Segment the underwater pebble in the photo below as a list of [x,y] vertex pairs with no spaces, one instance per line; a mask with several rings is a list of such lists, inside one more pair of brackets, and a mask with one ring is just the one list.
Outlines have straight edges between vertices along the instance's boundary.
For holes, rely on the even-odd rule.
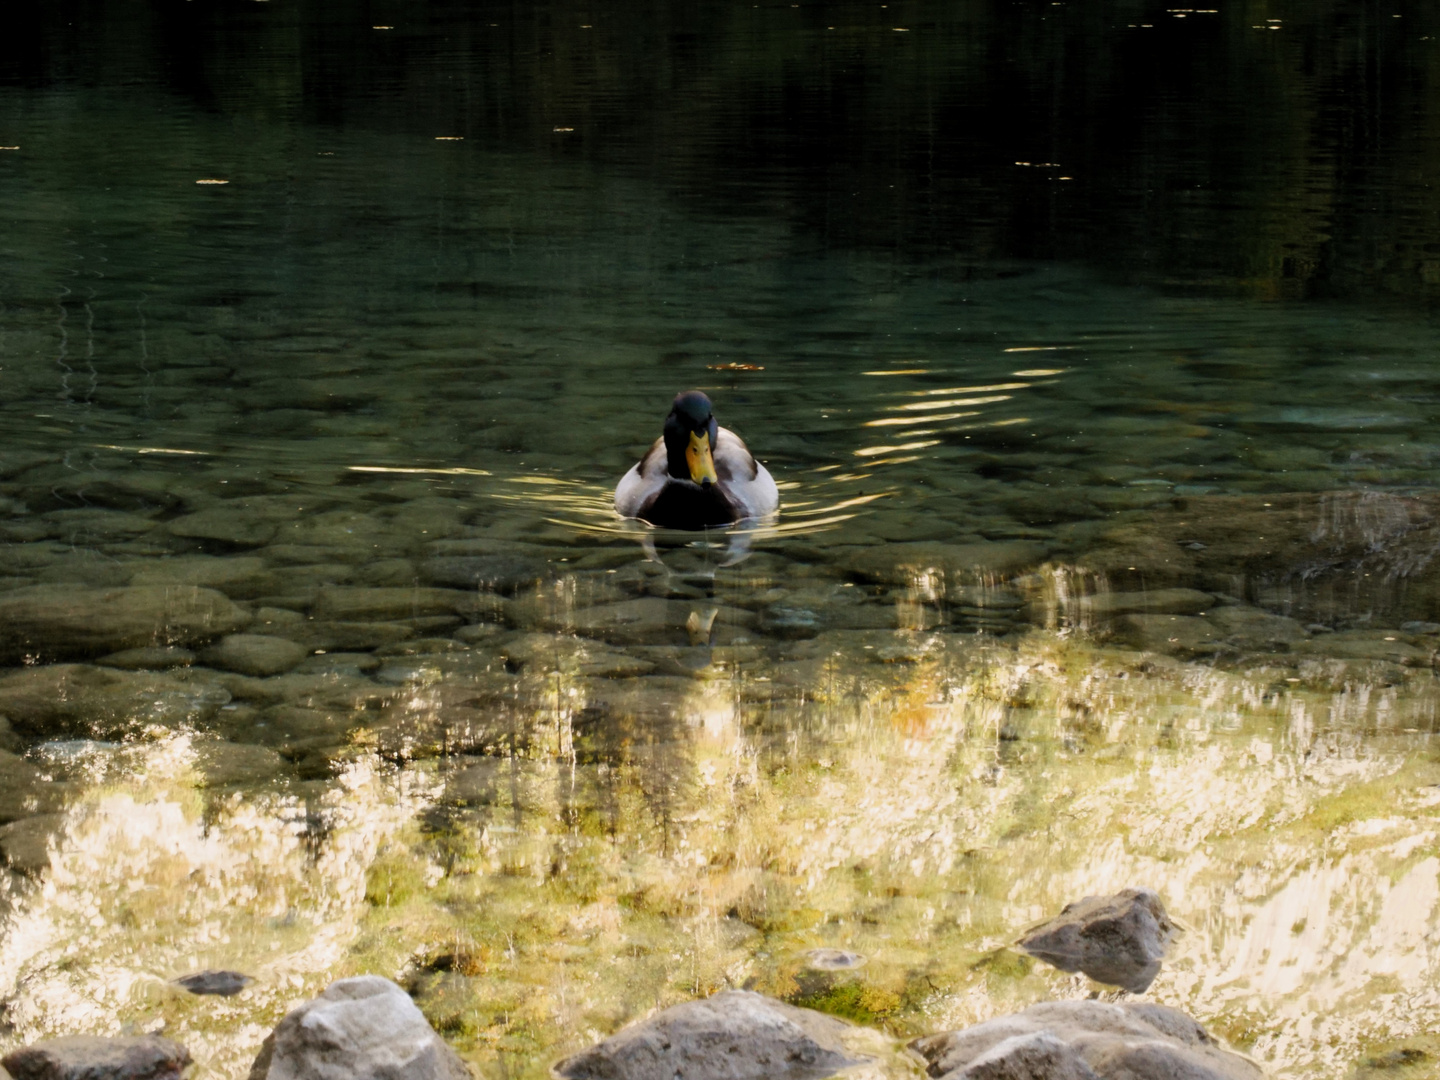
[[1115,642],[1168,655],[1187,657],[1213,654],[1221,649],[1219,628],[1204,618],[1191,616],[1146,614],[1124,615],[1111,624],[1110,637]]
[[1066,607],[1069,612],[1082,618],[1107,619],[1129,614],[1195,615],[1208,611],[1214,604],[1215,599],[1212,594],[1190,589],[1158,589],[1153,591],[1133,592],[1105,592],[1074,598]]
[[176,646],[149,646],[108,654],[93,661],[99,666],[111,667],[129,670],[160,670],[188,666],[195,662],[196,657],[193,651]]
[[270,541],[277,531],[277,523],[258,516],[250,509],[225,506],[200,511],[174,519],[166,527],[173,536],[212,541],[236,547],[258,547]]
[[208,722],[231,696],[221,687],[190,681],[181,681],[168,674],[125,671],[88,665],[64,664],[28,668],[0,678],[0,709],[20,733],[42,738],[71,736],[112,741],[133,736],[154,726],[172,728]]
[[39,769],[23,758],[8,751],[0,751],[0,823],[6,823],[37,814],[58,812],[63,809],[71,789],[69,785],[52,781]]
[[307,649],[287,638],[255,634],[235,634],[226,636],[205,649],[200,655],[203,662],[213,667],[248,675],[260,677],[282,674],[292,669],[307,657]]
[[804,955],[808,966],[816,970],[825,971],[834,971],[853,970],[864,966],[866,959],[862,954],[835,948],[818,948],[807,951]]
[[268,747],[252,744],[200,738],[195,740],[193,747],[195,767],[203,776],[207,786],[266,783],[291,774],[290,766],[280,754]]
[[27,654],[48,654],[59,658],[103,654],[155,644],[189,645],[241,629],[250,622],[250,615],[218,591],[195,587],[144,586],[104,589],[43,585],[0,594],[0,661],[18,659]]
[[255,980],[251,977],[238,972],[226,970],[203,971],[171,980],[177,985],[193,994],[200,995],[234,996]]
[[997,541],[971,544],[913,543],[893,543],[864,548],[850,554],[839,562],[843,569],[864,579],[885,584],[909,584],[926,575],[941,575],[954,584],[964,584],[968,579],[1012,576],[1040,564],[1048,552],[1044,544],[1027,541]]
[[67,816],[62,813],[46,813],[23,818],[0,827],[0,856],[11,870],[29,877],[37,877],[49,868],[51,859],[51,842],[64,828]]

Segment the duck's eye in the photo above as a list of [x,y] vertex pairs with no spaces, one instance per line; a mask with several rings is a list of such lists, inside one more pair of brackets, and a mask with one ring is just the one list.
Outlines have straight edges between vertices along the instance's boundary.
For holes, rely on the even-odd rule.
[[692,480],[703,487],[718,481],[711,452],[708,432],[691,432],[686,451],[686,458]]

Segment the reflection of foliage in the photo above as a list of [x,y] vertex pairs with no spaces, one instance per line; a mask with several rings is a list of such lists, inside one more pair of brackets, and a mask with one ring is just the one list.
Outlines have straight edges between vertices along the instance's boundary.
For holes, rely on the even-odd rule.
[[[377,36],[349,4],[300,6],[245,19],[224,5],[188,5],[150,26],[121,4],[86,10],[84,39],[125,43],[107,51],[83,47],[69,4],[29,5],[1,48],[4,68],[37,85],[83,70],[92,85],[123,84],[134,71],[165,72],[171,90],[253,132],[245,164],[251,177],[294,178],[293,124],[365,128],[389,140],[427,130],[465,136],[464,148],[525,150],[562,166],[585,160],[636,172],[707,208],[773,212],[799,228],[797,244],[856,244],[991,257],[1093,258],[1152,279],[1271,298],[1373,290],[1434,299],[1440,294],[1440,190],[1426,184],[1437,163],[1432,131],[1440,111],[1440,68],[1429,45],[1440,32],[1434,11],[1413,4],[1400,14],[1325,0],[1283,14],[1253,2],[1180,18],[1134,0],[1106,6],[980,3],[945,6],[847,2],[815,6],[633,3],[611,19],[578,0],[558,0],[491,11],[434,6],[408,11],[396,32]],[[378,204],[431,188],[462,196],[475,179],[455,155],[408,164],[403,187],[373,193]],[[182,157],[217,162],[212,149],[175,147]]]

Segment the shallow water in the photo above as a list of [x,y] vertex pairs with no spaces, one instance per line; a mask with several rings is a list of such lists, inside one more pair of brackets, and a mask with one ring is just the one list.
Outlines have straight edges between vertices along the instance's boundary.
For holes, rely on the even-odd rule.
[[[1023,929],[1084,894],[1152,886],[1188,929],[1148,997],[1184,1009],[1285,1078],[1367,1075],[1391,1052],[1438,1054],[1436,652],[1440,646],[1433,242],[1428,16],[1169,12],[869,7],[631,10],[633,32],[566,4],[492,14],[273,3],[144,18],[118,6],[25,16],[40,53],[1,54],[0,203],[9,210],[0,280],[0,657],[10,902],[0,965],[12,1045],[52,1033],[160,1029],[188,1044],[204,1077],[240,1077],[277,1016],[342,973],[394,976],[485,1075],[529,1075],[657,1005],[744,984],[908,1036],[971,1022],[1047,997],[1109,992],[1009,949]],[[701,386],[781,482],[780,521],[747,537],[659,535],[655,560],[609,506],[614,482],[657,434],[671,395]],[[213,966],[257,977],[235,998],[193,998],[165,980]],[[817,963],[818,948],[857,954],[850,966]]]

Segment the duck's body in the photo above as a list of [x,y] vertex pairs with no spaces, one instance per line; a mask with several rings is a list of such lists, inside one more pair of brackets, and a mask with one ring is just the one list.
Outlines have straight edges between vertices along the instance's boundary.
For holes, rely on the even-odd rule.
[[708,398],[697,390],[679,394],[665,423],[665,432],[622,478],[615,492],[615,509],[624,517],[641,519],[662,528],[699,529],[724,526],[774,513],[779,507],[778,487],[767,469],[754,459],[742,439],[715,423]]

